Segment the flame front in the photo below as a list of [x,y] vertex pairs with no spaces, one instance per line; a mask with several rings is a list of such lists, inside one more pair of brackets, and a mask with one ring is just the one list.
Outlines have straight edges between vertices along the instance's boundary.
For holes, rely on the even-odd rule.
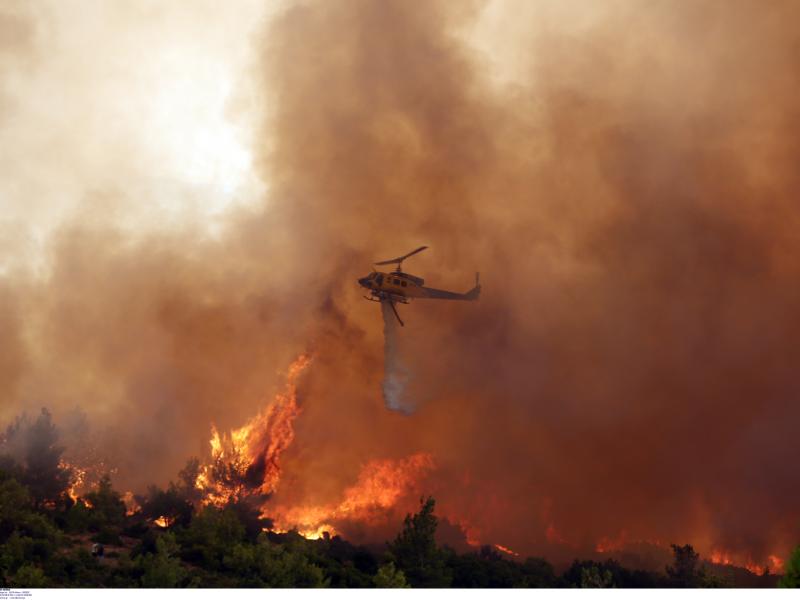
[[327,532],[334,535],[337,531],[332,523],[352,520],[373,524],[380,519],[413,489],[415,483],[434,466],[433,458],[427,453],[417,453],[402,459],[371,460],[364,465],[355,484],[344,491],[343,498],[339,503],[319,506],[273,507],[265,504],[267,498],[276,491],[281,478],[280,457],[294,439],[293,422],[300,413],[296,395],[298,378],[310,363],[312,358],[305,354],[298,357],[288,369],[286,386],[262,412],[243,426],[225,434],[212,426],[210,443],[211,459],[201,467],[194,486],[203,493],[203,504],[222,507],[229,503],[248,498],[261,499],[262,515],[273,519],[275,531],[296,530],[307,538],[317,539]]
[[204,494],[204,503],[221,507],[232,501],[250,496],[271,495],[277,488],[281,473],[279,461],[281,454],[294,440],[293,422],[300,412],[296,396],[298,378],[311,362],[311,357],[303,353],[289,366],[285,388],[262,412],[240,428],[223,435],[213,426],[210,442],[211,461],[201,467],[194,486]]
[[311,538],[318,537],[325,531],[332,534],[337,531],[331,523],[357,521],[368,524],[374,524],[382,519],[386,513],[396,506],[399,500],[410,493],[420,479],[434,468],[434,461],[431,455],[426,453],[417,453],[403,459],[397,460],[387,459],[370,461],[362,468],[355,485],[345,489],[343,501],[332,505],[283,508],[279,507],[270,510],[277,531],[297,530],[302,536]]
[[738,560],[729,553],[718,549],[712,551],[710,555],[710,561],[714,564],[743,567],[749,571],[757,575],[763,575],[768,571],[774,573],[780,573],[783,571],[784,561],[776,555],[770,555],[767,557],[766,564],[759,564],[750,558],[743,560]]

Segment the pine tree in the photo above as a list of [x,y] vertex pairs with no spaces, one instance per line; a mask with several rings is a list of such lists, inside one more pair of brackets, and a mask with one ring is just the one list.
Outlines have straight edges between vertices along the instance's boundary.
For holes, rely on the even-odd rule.
[[435,500],[431,497],[420,499],[420,511],[415,514],[406,516],[403,529],[390,546],[390,551],[397,565],[404,573],[413,587],[448,587],[452,578],[445,566],[445,558],[442,552],[436,545],[435,537],[438,521],[434,514]]

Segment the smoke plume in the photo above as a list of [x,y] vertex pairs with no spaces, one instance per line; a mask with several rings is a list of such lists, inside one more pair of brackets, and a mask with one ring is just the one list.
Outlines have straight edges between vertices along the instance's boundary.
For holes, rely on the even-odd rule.
[[[784,554],[800,540],[796,372],[800,357],[800,239],[798,229],[800,90],[800,4],[791,0],[568,1],[461,3],[356,0],[284,3],[265,16],[251,7],[220,12],[214,2],[168,7],[145,1],[77,9],[69,1],[0,10],[0,199],[4,210],[0,228],[0,418],[51,406],[55,420],[79,407],[121,485],[135,490],[173,478],[190,454],[208,454],[208,427],[229,431],[249,421],[282,386],[282,370],[308,348],[314,355],[273,501],[286,507],[336,505],[369,461],[430,454],[437,465],[425,482],[447,520],[517,552],[559,559],[594,551],[601,540],[692,543],[705,556],[718,549],[740,563]],[[412,266],[433,287],[464,290],[477,269],[485,276],[479,303],[418,302],[407,307],[404,334],[416,350],[403,358],[413,379],[414,416],[386,410],[381,394],[383,326],[354,283],[376,257],[398,255],[422,241],[431,246]],[[239,142],[203,111],[229,89],[219,121],[243,124]]]

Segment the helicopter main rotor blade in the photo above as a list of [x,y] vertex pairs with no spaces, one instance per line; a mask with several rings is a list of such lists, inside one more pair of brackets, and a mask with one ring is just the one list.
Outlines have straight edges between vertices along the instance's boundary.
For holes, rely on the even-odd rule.
[[407,258],[428,248],[426,246],[422,246],[418,248],[407,254],[397,258],[383,261],[374,263],[376,265],[384,265],[391,264],[400,263]]

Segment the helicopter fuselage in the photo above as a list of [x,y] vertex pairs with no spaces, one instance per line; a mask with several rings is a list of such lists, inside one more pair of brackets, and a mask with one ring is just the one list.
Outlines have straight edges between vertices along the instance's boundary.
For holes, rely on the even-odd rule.
[[464,300],[477,300],[480,293],[480,285],[476,273],[476,283],[474,288],[465,293],[460,293],[437,289],[424,286],[424,279],[409,274],[401,271],[395,271],[387,273],[374,271],[365,277],[359,279],[358,284],[370,291],[370,295],[367,299],[379,301],[388,300],[394,302],[408,303],[412,298],[429,299]]
[[420,297],[425,297],[423,285],[424,279],[402,272],[392,272],[388,273],[378,272],[373,272],[365,277],[359,279],[358,283],[369,291],[371,296],[377,300],[389,300],[408,304],[409,298]]

